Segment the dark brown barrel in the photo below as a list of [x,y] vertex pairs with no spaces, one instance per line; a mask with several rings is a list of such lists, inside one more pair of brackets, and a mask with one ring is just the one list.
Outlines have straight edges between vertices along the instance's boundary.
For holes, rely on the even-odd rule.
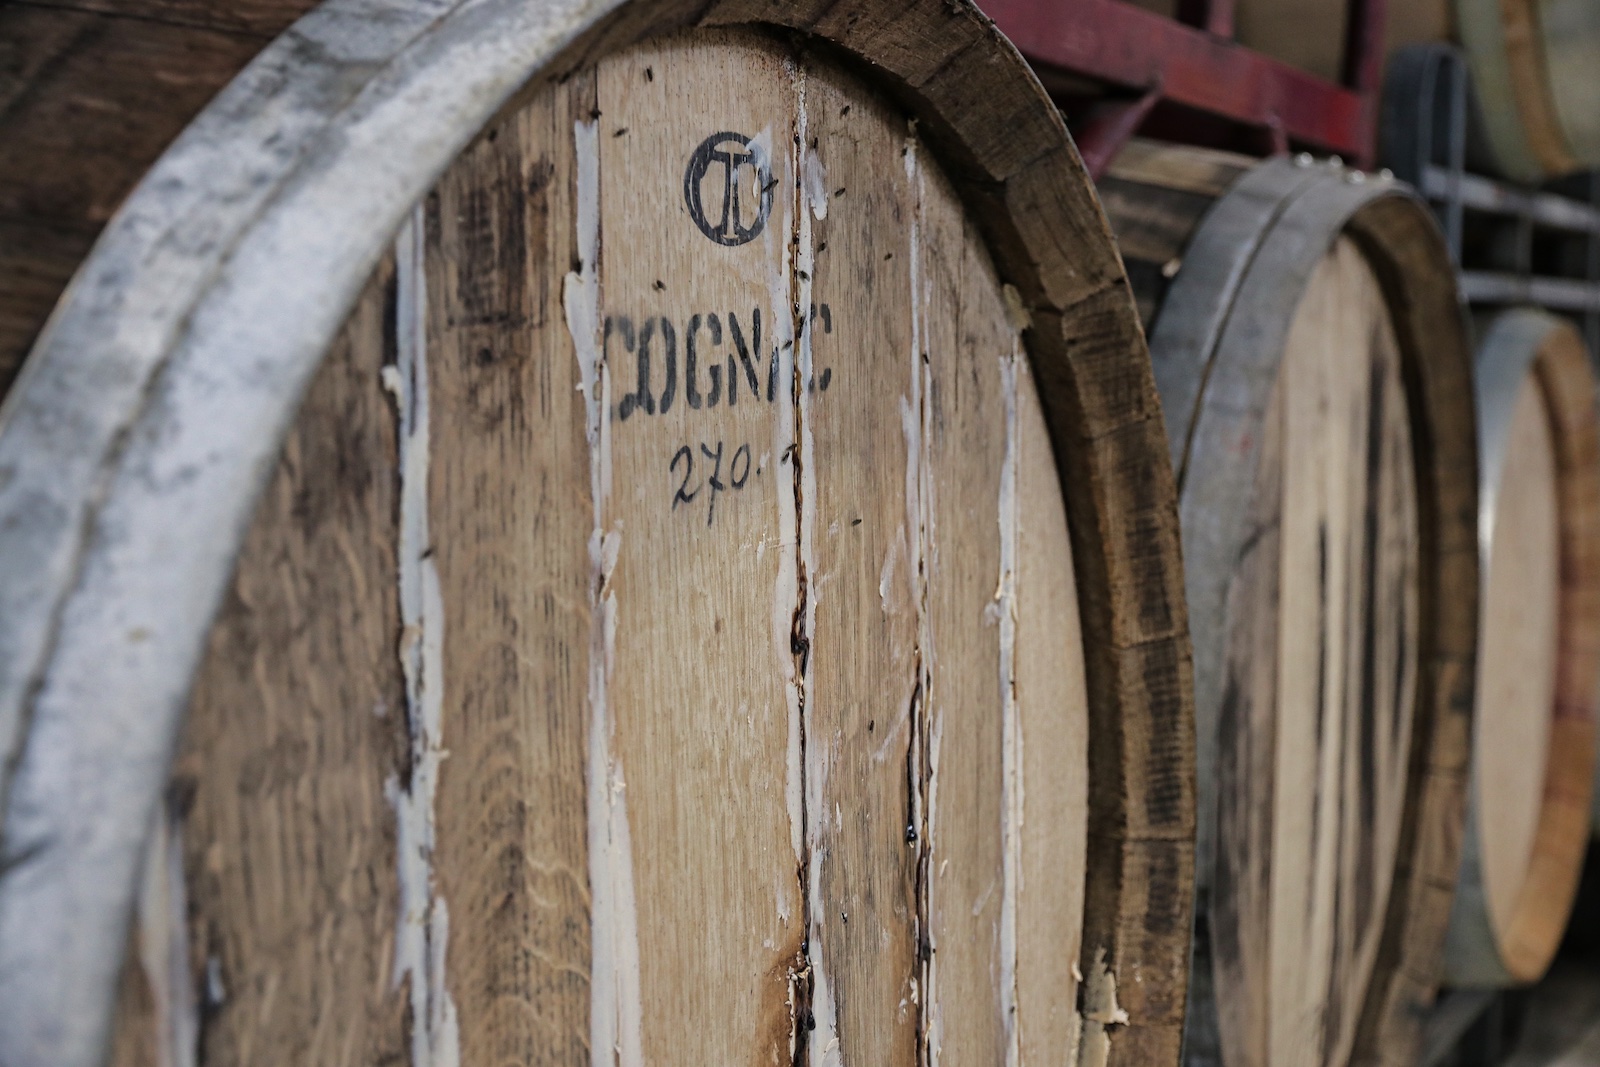
[[201,0],[47,0],[43,3],[0,7],[0,69],[5,71],[0,97],[0,199],[0,393],[8,386],[67,282],[123,199],[189,121],[273,38],[314,5],[314,0],[251,0],[227,4]]
[[1058,115],[1019,58],[974,7],[942,1],[829,4],[329,0],[266,49],[172,145],[110,223],[36,345],[0,423],[0,1061],[17,1066],[141,1062],[767,1064],[1079,1063],[1173,1065],[1179,1060],[1192,899],[1193,739],[1175,495],[1149,359],[1109,229]]
[[1530,982],[1542,976],[1556,952],[1572,909],[1588,841],[1600,683],[1600,441],[1596,428],[1595,381],[1587,349],[1571,323],[1539,310],[1517,308],[1488,321],[1475,361],[1482,484],[1480,534],[1484,578],[1468,830],[1447,943],[1446,977],[1454,987],[1496,987]]
[[1199,915],[1189,1021],[1190,1060],[1248,1067],[1408,1062],[1438,972],[1464,805],[1474,634],[1469,608],[1477,599],[1476,482],[1469,353],[1448,258],[1426,208],[1397,183],[1301,158],[1252,163],[1236,156],[1136,143],[1118,158],[1100,189],[1146,320],[1179,483],[1188,598],[1194,624],[1200,794]]

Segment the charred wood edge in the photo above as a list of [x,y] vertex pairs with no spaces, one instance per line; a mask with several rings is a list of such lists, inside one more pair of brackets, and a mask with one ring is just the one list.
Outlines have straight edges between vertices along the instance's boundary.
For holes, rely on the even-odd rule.
[[[1246,534],[1244,522],[1258,458],[1260,423],[1298,296],[1337,235],[1349,231],[1373,261],[1396,321],[1417,444],[1423,647],[1401,848],[1379,958],[1403,978],[1373,981],[1358,1035],[1358,1063],[1377,1055],[1373,1034],[1411,1048],[1420,1037],[1413,1012],[1395,1011],[1389,1002],[1405,984],[1407,1002],[1433,994],[1444,930],[1436,901],[1418,906],[1418,887],[1452,884],[1463,815],[1460,800],[1440,796],[1434,774],[1444,772],[1446,794],[1460,783],[1452,729],[1429,728],[1429,723],[1459,720],[1470,708],[1471,671],[1477,631],[1455,622],[1440,630],[1439,590],[1450,590],[1449,617],[1477,604],[1477,556],[1467,526],[1476,516],[1475,450],[1471,436],[1470,359],[1461,307],[1442,240],[1423,203],[1400,183],[1302,159],[1272,159],[1246,174],[1205,214],[1151,331],[1151,350],[1180,484],[1180,507],[1186,559],[1186,598],[1195,616],[1212,622],[1194,634],[1197,761],[1201,781],[1214,783],[1223,682],[1224,616],[1229,574]],[[1217,1056],[1220,1034],[1214,983],[1195,976],[1190,985],[1189,1057]],[[1216,860],[1217,797],[1213,787],[1198,796],[1197,907],[1206,908]],[[1195,966],[1217,962],[1213,945],[1195,945]]]
[[[1123,919],[1143,908],[1145,872],[1159,861],[1188,894],[1193,782],[1187,646],[1173,489],[1137,316],[1106,225],[1062,122],[1018,55],[970,4],[939,0],[900,4],[683,0],[627,5],[615,0],[328,0],[265,49],[168,150],[120,210],[68,288],[0,412],[0,988],[0,1059],[10,1067],[91,1067],[103,1053],[145,834],[166,780],[192,676],[255,506],[308,381],[404,215],[487,122],[537,87],[645,36],[698,25],[763,24],[814,35],[865,61],[910,109],[983,230],[1000,271],[1036,324],[1027,338],[1051,430],[1078,562],[1097,758],[1091,765],[1091,832],[1116,858],[1091,867],[1083,959],[1157,1006],[1107,1034],[1108,1063],[1177,1044],[1189,913],[1164,940]],[[1159,798],[1134,788],[1152,770],[1163,780]]]
[[1534,374],[1549,412],[1556,449],[1560,577],[1554,717],[1587,728],[1588,746],[1562,744],[1549,755],[1533,854],[1513,909],[1512,929],[1498,932],[1493,928],[1482,867],[1478,821],[1482,803],[1474,765],[1457,891],[1452,906],[1445,953],[1445,979],[1455,986],[1499,989],[1540,978],[1553,958],[1574,902],[1589,836],[1588,813],[1593,780],[1597,661],[1596,632],[1600,625],[1600,545],[1595,544],[1594,527],[1600,497],[1593,376],[1582,340],[1566,321],[1541,310],[1514,309],[1496,316],[1480,343],[1474,366],[1480,456],[1479,539],[1480,565],[1486,575],[1492,556],[1496,502],[1502,477],[1507,437],[1521,387]]

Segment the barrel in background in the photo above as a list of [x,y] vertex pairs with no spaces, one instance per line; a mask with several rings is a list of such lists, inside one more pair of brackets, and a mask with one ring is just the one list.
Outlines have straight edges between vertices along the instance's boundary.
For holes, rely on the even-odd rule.
[[1600,91],[1594,80],[1594,64],[1600,57],[1600,7],[1591,0],[1457,0],[1456,25],[1470,65],[1489,145],[1502,173],[1515,180],[1536,182],[1600,165],[1600,128],[1593,114],[1600,106]]
[[1188,1035],[1191,1061],[1247,1065],[1408,1063],[1439,967],[1463,813],[1474,631],[1465,607],[1477,604],[1470,358],[1448,258],[1425,208],[1398,184],[1305,159],[1252,162],[1218,153],[1134,143],[1115,162],[1100,188],[1146,321],[1179,482],[1188,596],[1194,625],[1199,782],[1198,916]]
[[1492,987],[1532,982],[1550,965],[1570,916],[1587,845],[1600,679],[1600,446],[1596,431],[1595,382],[1587,349],[1571,324],[1546,312],[1520,308],[1494,316],[1480,341],[1475,368],[1482,478],[1480,532],[1484,579],[1468,830],[1447,945],[1446,978],[1455,987]]
[[[271,278],[248,387],[294,359],[304,380],[265,399],[216,379],[228,360],[151,349],[142,367],[179,399],[192,366],[209,408],[128,413],[136,449],[155,449],[193,425],[211,448],[169,492],[217,482],[240,497],[227,521],[172,507],[148,538],[199,557],[143,570],[152,586],[215,582],[218,608],[111,633],[76,629],[45,652],[9,799],[35,843],[20,881],[0,877],[0,1050],[55,1063],[95,1062],[118,981],[117,1063],[199,1047],[207,1060],[482,1062],[556,1057],[778,1062],[839,1053],[873,1063],[1036,1061],[1077,1046],[1091,1062],[1176,1063],[1180,1041],[1192,866],[1192,742],[1174,501],[1147,358],[1109,234],[1058,116],[1012,52],[970,7],[866,3],[812,18],[756,6],[625,5],[609,17],[568,9],[576,42],[544,55],[513,47],[526,8],[445,18],[395,63],[323,67],[308,34],[338,53],[339,0],[267,53],[200,122],[272,145],[285,192],[230,237],[229,264],[260,258]],[[148,281],[130,268],[173,247],[115,221],[37,349],[0,426],[0,456],[41,464],[26,435],[66,402],[103,296]],[[459,56],[454,80],[488,77],[489,57],[533,65],[510,99],[455,98],[465,124],[374,165],[369,130],[319,96],[281,132],[255,94],[325,77],[378,110],[418,93],[418,128],[452,116],[426,66]],[[193,166],[194,135],[158,166],[121,218],[190,221],[183,196],[223,197],[233,173],[208,173],[210,192],[161,179]],[[92,666],[123,670],[122,643],[189,647],[200,663],[180,735],[186,674],[97,687]],[[272,259],[304,189],[352,214],[327,220],[333,261]],[[77,530],[152,488],[143,451],[131,475],[113,459]],[[287,302],[302,283],[312,303],[349,293],[314,351],[272,348],[312,314]],[[223,320],[241,282],[218,266],[230,288],[171,291],[204,325]],[[58,737],[96,781],[75,792],[41,768]],[[252,438],[233,468],[228,432],[280,417],[286,440]],[[116,967],[141,854],[145,876],[127,967]],[[89,665],[70,689],[48,684],[54,656]],[[60,597],[128,596],[91,578]],[[421,184],[414,208],[398,198],[395,173]],[[252,479],[271,476],[247,532]]]

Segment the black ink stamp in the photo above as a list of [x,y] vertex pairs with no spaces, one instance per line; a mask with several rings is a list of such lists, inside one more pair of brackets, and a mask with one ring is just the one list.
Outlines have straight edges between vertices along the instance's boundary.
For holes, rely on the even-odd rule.
[[731,247],[746,244],[761,234],[772,209],[775,182],[772,178],[770,162],[764,150],[753,140],[739,133],[725,131],[714,134],[701,143],[691,156],[684,177],[684,198],[691,217],[703,234],[718,244]]

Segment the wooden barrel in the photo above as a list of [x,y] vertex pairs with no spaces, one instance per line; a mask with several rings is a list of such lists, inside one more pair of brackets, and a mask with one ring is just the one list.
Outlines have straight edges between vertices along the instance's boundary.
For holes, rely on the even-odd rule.
[[1502,986],[1533,981],[1544,973],[1555,953],[1571,912],[1587,845],[1600,687],[1600,436],[1596,428],[1595,381],[1584,343],[1570,323],[1542,311],[1519,309],[1497,315],[1485,333],[1476,359],[1481,475],[1480,539],[1484,577],[1468,829],[1447,943],[1446,978],[1454,986]]
[[1593,75],[1600,58],[1600,4],[1593,0],[1456,0],[1456,22],[1482,109],[1484,129],[1499,167],[1506,176],[1528,183],[1600,165],[1600,84]]
[[1246,1067],[1412,1062],[1419,1020],[1437,975],[1463,816],[1477,588],[1476,487],[1469,353],[1447,254],[1425,207],[1399,184],[1299,158],[1264,161],[1136,142],[1116,160],[1100,190],[1145,316],[1179,484],[1188,601],[1194,624],[1199,811],[1197,935],[1189,1014],[1190,1062]]
[[1109,230],[1058,114],[1019,58],[975,8],[942,0],[829,4],[330,0],[264,51],[167,152],[110,223],[31,354],[0,422],[0,798],[0,1061],[11,1066],[189,1062],[983,1063],[1175,1064],[1179,1058],[1192,898],[1193,738],[1175,496],[1149,358]]
[[0,70],[5,70],[0,113],[0,221],[0,393],[7,388],[69,279],[123,199],[187,123],[273,38],[313,5],[313,0],[253,0],[227,4],[201,0],[50,0],[37,4],[0,6]]

